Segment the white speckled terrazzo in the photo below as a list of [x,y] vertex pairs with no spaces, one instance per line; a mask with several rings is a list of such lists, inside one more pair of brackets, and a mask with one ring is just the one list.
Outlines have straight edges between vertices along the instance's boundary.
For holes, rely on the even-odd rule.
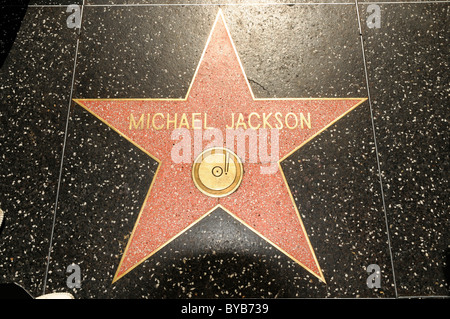
[[[382,21],[379,30],[366,27],[367,4],[359,0],[360,30],[355,4],[305,4],[291,0],[289,5],[214,5],[169,5],[164,1],[85,0],[81,32],[66,27],[66,3],[35,0],[26,12],[0,72],[0,207],[5,216],[0,229],[0,284],[17,282],[34,296],[55,292],[68,292],[76,298],[387,298],[448,296],[449,279],[448,192],[449,149],[447,105],[448,95],[448,2],[380,4]],[[284,177],[326,282],[322,281],[222,207],[216,208],[113,284],[113,280],[158,169],[159,163],[71,99],[123,99],[127,98],[180,99],[186,94],[220,6],[251,88],[256,98],[369,98],[281,162]],[[377,264],[381,272],[381,288],[369,288],[367,266]],[[80,267],[81,287],[68,287],[68,266],[74,264]],[[22,20],[14,6],[3,7],[9,24]],[[184,212],[174,212],[174,224]]]

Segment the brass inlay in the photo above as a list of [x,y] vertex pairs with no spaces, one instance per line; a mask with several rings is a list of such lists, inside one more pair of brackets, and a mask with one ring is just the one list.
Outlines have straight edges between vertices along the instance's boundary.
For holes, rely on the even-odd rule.
[[241,161],[237,155],[228,149],[219,147],[204,150],[197,158],[194,162],[192,170],[192,176],[195,186],[203,193],[211,197],[223,197],[231,194],[238,188],[242,180],[243,174],[243,166]]

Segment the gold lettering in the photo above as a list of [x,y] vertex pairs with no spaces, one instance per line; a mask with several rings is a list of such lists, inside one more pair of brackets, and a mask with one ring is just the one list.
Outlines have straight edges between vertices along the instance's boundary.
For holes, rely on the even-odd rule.
[[152,121],[152,125],[153,129],[158,130],[160,130],[164,128],[164,124],[159,125],[161,126],[156,126],[155,124],[155,120],[156,116],[158,116],[162,118],[164,121],[164,115],[161,113],[155,113],[153,116]]
[[281,119],[282,114],[280,112],[276,112],[275,115],[275,117],[278,123],[276,124],[276,128],[279,129],[283,129],[283,123]]
[[[231,123],[226,125],[226,129],[240,129],[238,128],[257,130],[261,128],[272,128],[281,129],[286,128],[292,130],[298,128],[306,128],[311,129],[312,125],[310,113],[296,113],[290,112],[284,115],[280,112],[272,113],[263,113],[251,112],[246,120],[243,113],[231,113]],[[192,122],[189,121],[188,114],[184,113],[178,119],[178,113],[170,114],[156,113],[152,114],[150,113],[134,114],[130,113],[129,120],[129,130],[138,130],[153,128],[155,130],[183,128],[192,129],[213,129],[208,124],[208,113],[192,113]],[[276,118],[271,121],[272,117]]]
[[[285,123],[288,129],[295,129],[298,125],[298,119],[296,114],[292,113],[288,113],[285,117]],[[295,120],[295,126],[290,126],[288,122],[289,116],[293,116]]]
[[144,127],[144,114],[141,115],[138,122],[136,123],[135,119],[133,114],[130,114],[130,118],[129,129],[143,129]]
[[253,116],[259,117],[257,118],[260,119],[260,115],[258,113],[254,112],[252,112],[251,114],[250,112],[248,119],[248,123],[250,128],[255,130],[259,128],[261,126],[260,122],[257,126],[253,126],[251,122],[252,115]]
[[229,129],[233,129],[234,127],[234,113],[232,113],[232,125],[230,126],[227,125],[226,128]]
[[236,125],[236,129],[237,129],[241,126],[245,127],[243,128],[246,129],[247,129],[247,126],[244,120],[243,114],[241,113],[239,113],[238,119]]
[[189,124],[185,113],[183,113],[180,120],[179,127],[180,129],[183,125],[184,126],[188,129],[189,129]]
[[170,115],[171,114],[167,113],[167,129],[169,129],[171,123],[175,124],[174,125],[174,129],[178,128],[177,127],[177,113],[174,114],[174,119],[172,120],[170,120]]
[[150,120],[151,114],[149,113],[147,113],[147,120],[146,129],[149,129],[150,127]]
[[300,116],[301,128],[305,127],[303,125],[304,122],[308,128],[311,129],[311,121],[310,114],[308,111],[307,116],[308,116],[308,120],[307,121],[303,114],[304,113],[300,113]]
[[268,127],[273,128],[269,122],[266,121],[272,116],[272,112],[271,114],[270,112],[266,118],[266,113],[263,113],[263,127],[265,130],[266,126],[270,126]]

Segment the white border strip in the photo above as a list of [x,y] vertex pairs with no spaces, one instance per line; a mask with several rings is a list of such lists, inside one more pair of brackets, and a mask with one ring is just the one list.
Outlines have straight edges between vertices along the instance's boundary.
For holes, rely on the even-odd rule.
[[[68,132],[68,127],[70,116],[74,85],[75,79],[78,51],[80,38],[78,35],[76,43],[75,53],[72,77],[70,94],[66,120],[64,136],[63,145],[61,156],[60,166],[59,173],[56,196],[54,207],[52,227],[51,231],[49,247],[48,251],[47,262],[43,284],[42,295],[46,295],[46,290],[47,280],[48,276],[52,250],[54,233],[55,228],[57,211],[58,207],[62,176],[66,144]],[[83,16],[84,0],[81,6],[80,19],[80,29],[76,32],[81,32],[81,25]]]
[[355,4],[358,21],[358,25],[360,36],[361,47],[362,53],[362,58],[364,66],[365,77],[367,93],[369,104],[371,120],[376,157],[378,174],[384,215],[386,227],[386,231],[388,242],[388,246],[390,255],[395,295],[398,299],[398,294],[395,274],[393,257],[391,245],[391,241],[385,201],[383,182],[380,163],[379,157],[378,146],[376,136],[376,130],[374,122],[373,110],[371,96],[370,94],[369,81],[366,60],[363,36],[359,11],[358,4],[358,0],[355,0]]

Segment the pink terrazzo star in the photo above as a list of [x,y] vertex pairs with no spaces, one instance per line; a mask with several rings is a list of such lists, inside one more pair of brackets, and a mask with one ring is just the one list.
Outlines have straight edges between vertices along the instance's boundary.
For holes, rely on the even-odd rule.
[[[198,126],[205,132],[205,126],[221,129],[225,137],[226,127],[231,121],[231,114],[242,113],[247,125],[251,113],[258,113],[252,117],[252,126],[263,125],[263,113],[269,118],[267,127],[277,125],[275,114],[301,113],[311,115],[303,128],[288,129],[296,124],[293,117],[287,123],[282,121],[285,127],[279,130],[279,155],[282,160],[365,100],[364,98],[326,99],[256,99],[253,95],[221,12],[219,11],[201,59],[185,99],[80,99],[75,101],[147,154],[158,161],[159,165],[113,280],[115,282],[218,207],[222,208],[322,281],[325,280],[307,235],[295,203],[280,166],[273,174],[261,174],[261,163],[244,162],[244,173],[241,185],[234,193],[222,198],[214,198],[203,194],[194,185],[191,174],[193,163],[175,163],[170,155],[175,141],[171,138],[173,122],[167,122],[167,118],[174,119],[174,114],[178,115],[178,127],[183,113],[189,121],[182,126],[193,132],[191,117],[202,119]],[[203,122],[206,114],[207,126]]]

